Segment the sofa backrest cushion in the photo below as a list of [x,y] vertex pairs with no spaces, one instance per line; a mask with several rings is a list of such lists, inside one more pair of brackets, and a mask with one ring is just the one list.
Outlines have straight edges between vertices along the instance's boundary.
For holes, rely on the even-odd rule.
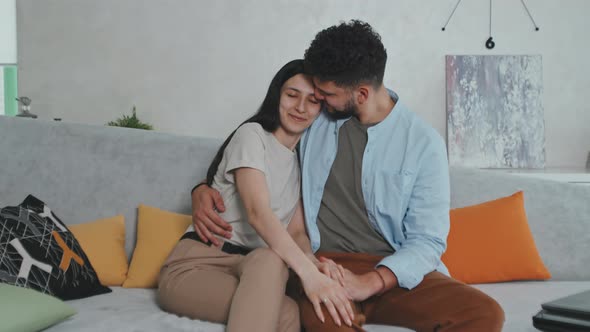
[[[45,201],[66,224],[74,224],[124,214],[126,222],[126,251],[130,258],[135,245],[136,213],[140,203],[183,214],[190,214],[190,189],[204,177],[210,162],[222,141],[217,139],[182,136],[131,129],[17,118],[0,116],[0,205],[19,204],[30,193]],[[590,187],[521,177],[509,174],[466,168],[451,168],[451,207],[463,207],[510,195],[521,189],[524,193],[528,221],[540,254],[555,280],[590,280]]]
[[140,203],[184,214],[191,214],[190,189],[203,179],[212,158],[221,144],[221,140],[193,137],[186,137],[134,129],[79,124],[0,116],[0,205],[19,204],[28,194],[32,194],[46,202],[66,224],[75,224],[123,214],[126,222],[126,251],[129,258],[135,245],[136,235],[136,214]]
[[524,191],[525,205],[528,222],[541,258],[551,273],[553,280],[590,280],[590,186],[586,186],[518,176],[511,174],[484,170],[461,168],[451,168],[451,207],[462,207],[480,203],[501,197],[510,195],[520,190]]

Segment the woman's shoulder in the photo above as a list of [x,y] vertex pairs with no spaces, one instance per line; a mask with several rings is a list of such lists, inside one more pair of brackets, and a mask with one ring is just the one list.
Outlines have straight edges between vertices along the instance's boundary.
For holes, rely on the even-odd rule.
[[245,131],[264,132],[264,130],[262,126],[259,123],[255,122],[250,122],[243,124],[237,129],[240,130]]
[[236,144],[239,145],[248,144],[252,144],[258,142],[263,145],[265,145],[265,143],[268,139],[267,137],[267,133],[259,123],[245,123],[240,126],[235,132],[232,139],[232,145]]
[[266,135],[267,133],[259,123],[251,122],[252,123],[247,123],[243,124],[237,129],[235,135],[233,136],[241,137],[245,136],[246,137],[253,137],[257,136],[261,138],[262,140]]

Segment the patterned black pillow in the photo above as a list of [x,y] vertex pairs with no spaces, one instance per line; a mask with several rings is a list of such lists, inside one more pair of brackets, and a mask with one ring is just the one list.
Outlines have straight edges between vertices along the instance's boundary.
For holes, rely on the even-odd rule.
[[63,300],[77,299],[111,292],[110,288],[101,285],[96,273],[78,242],[59,218],[41,201],[30,194],[19,206],[13,206],[5,207],[0,210],[0,282],[33,289],[55,296]]

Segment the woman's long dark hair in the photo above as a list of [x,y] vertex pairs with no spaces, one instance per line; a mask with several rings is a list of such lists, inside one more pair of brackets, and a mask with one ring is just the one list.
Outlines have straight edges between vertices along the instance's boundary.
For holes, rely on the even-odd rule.
[[280,123],[279,105],[282,87],[287,80],[296,75],[304,73],[304,69],[303,60],[299,59],[291,61],[283,66],[275,75],[271,82],[264,100],[256,113],[241,124],[233,131],[220,147],[208,169],[206,181],[209,186],[211,186],[219,165],[222,159],[225,150],[238,128],[245,123],[257,123],[261,125],[263,129],[269,132],[273,132],[279,127]]

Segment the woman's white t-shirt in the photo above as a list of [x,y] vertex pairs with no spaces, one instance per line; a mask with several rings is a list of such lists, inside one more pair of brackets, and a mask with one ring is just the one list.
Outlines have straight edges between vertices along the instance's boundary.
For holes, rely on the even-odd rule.
[[[232,239],[220,239],[249,248],[267,247],[267,245],[248,222],[247,215],[235,183],[234,170],[244,167],[256,169],[264,173],[270,197],[270,205],[273,212],[278,218],[283,226],[287,227],[293,215],[300,196],[300,170],[296,151],[292,151],[278,141],[273,134],[264,130],[259,123],[246,123],[238,128],[226,148],[213,181],[212,187],[220,192],[227,210],[219,215],[233,227]],[[187,231],[195,231],[192,224]]]

